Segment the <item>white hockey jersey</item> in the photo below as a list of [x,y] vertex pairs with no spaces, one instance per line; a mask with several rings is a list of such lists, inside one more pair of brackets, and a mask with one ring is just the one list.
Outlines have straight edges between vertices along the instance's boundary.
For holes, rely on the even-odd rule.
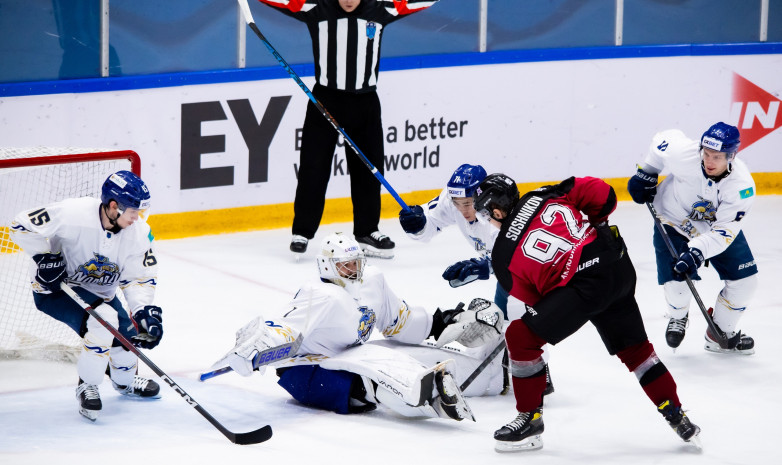
[[678,232],[690,239],[689,246],[700,250],[707,259],[723,252],[741,231],[741,219],[751,210],[755,197],[755,184],[750,172],[744,163],[738,157],[732,161],[730,174],[718,181],[707,178],[702,169],[699,141],[689,139],[680,130],[668,130],[655,134],[645,161],[645,165],[667,176],[659,186],[653,203],[663,222],[675,227]]
[[348,348],[367,342],[375,328],[387,338],[410,344],[420,344],[428,335],[431,329],[432,319],[423,307],[410,307],[393,293],[380,270],[368,264],[364,270],[362,282],[355,296],[339,285],[317,281],[308,283],[301,287],[280,318],[266,320],[266,325],[280,336],[279,343],[283,343],[300,334],[304,340],[298,351],[299,354],[317,354],[333,356]]
[[499,231],[497,227],[478,215],[476,220],[471,222],[465,219],[452,202],[446,187],[439,196],[427,203],[424,209],[427,221],[423,230],[416,234],[406,234],[413,239],[428,242],[443,229],[452,225],[457,225],[459,229],[470,245],[475,250],[483,257],[489,256]]
[[[100,219],[100,200],[89,197],[70,199],[22,212],[16,216],[10,227],[11,239],[29,255],[61,251],[66,262],[67,282],[79,286],[108,301],[114,298],[118,287],[122,289],[132,314],[153,302],[157,276],[157,261],[153,251],[151,229],[142,218],[116,234],[104,229]],[[35,265],[31,260],[31,278],[34,292],[47,292],[35,280],[36,270]]]

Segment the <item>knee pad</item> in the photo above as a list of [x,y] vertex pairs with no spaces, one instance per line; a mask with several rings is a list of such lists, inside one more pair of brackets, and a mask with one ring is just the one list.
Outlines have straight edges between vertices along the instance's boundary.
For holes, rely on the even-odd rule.
[[505,336],[509,353],[509,357],[512,361],[519,362],[528,362],[540,360],[542,362],[543,347],[546,343],[543,339],[536,335],[520,318],[512,321],[508,327]]
[[126,386],[131,385],[137,371],[138,357],[133,353],[120,346],[118,347],[114,346],[109,351],[109,367],[111,380],[119,385]]
[[669,317],[680,319],[687,315],[692,295],[688,285],[685,281],[668,281],[663,285],[665,298],[669,308],[667,310]]
[[[97,385],[101,383],[106,370],[109,357],[109,351],[112,345],[114,339],[113,335],[94,318],[91,315],[87,322],[87,331],[83,337],[83,346],[77,362],[77,371],[81,379],[87,383]],[[106,304],[101,304],[95,310],[102,318],[111,324],[117,325],[117,317],[116,310],[112,307]]]
[[629,371],[634,372],[643,364],[647,362],[652,356],[656,357],[653,347],[650,342],[647,340],[644,342],[627,347],[617,352],[617,356],[627,367]]

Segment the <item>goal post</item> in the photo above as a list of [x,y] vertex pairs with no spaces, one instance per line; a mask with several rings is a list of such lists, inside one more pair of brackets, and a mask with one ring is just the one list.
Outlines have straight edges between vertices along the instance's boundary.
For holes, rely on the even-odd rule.
[[37,310],[33,302],[30,275],[32,260],[11,241],[8,229],[13,219],[20,211],[70,198],[91,196],[99,199],[103,182],[111,173],[121,170],[129,170],[140,176],[140,158],[135,151],[73,147],[44,147],[6,148],[0,147],[0,358],[24,358],[62,360],[74,360],[80,345],[80,338],[67,326]]

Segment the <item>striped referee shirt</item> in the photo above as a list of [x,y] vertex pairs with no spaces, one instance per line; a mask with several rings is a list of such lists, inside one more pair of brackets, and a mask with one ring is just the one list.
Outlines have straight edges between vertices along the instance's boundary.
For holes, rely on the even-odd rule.
[[340,6],[338,0],[258,0],[277,9],[283,13],[307,24],[312,40],[316,80],[318,84],[330,88],[359,93],[374,90],[377,82],[382,34],[386,25],[410,14],[424,10],[439,0],[362,0],[359,6],[351,13],[345,12]]

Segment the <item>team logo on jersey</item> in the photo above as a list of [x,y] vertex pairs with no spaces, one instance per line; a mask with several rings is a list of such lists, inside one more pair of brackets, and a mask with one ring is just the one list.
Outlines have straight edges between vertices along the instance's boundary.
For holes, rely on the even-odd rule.
[[473,236],[469,236],[470,238],[473,242],[475,246],[475,250],[480,252],[482,251],[486,251],[487,249],[486,243],[481,239],[477,237]]
[[367,22],[366,29],[366,35],[369,40],[373,40],[375,37],[377,29],[376,24],[373,22]]
[[692,204],[692,208],[688,217],[693,220],[700,221],[705,221],[712,223],[716,217],[716,208],[713,203],[713,202],[698,195],[699,200]]
[[660,151],[664,151],[668,148],[669,144],[667,141],[662,141],[662,143],[657,146],[657,149]]
[[357,345],[368,340],[374,327],[376,320],[375,312],[367,307],[363,306],[358,309],[361,313],[357,332],[359,337],[353,345]]
[[119,278],[119,269],[118,265],[112,262],[106,257],[97,253],[93,253],[93,258],[80,265],[76,270],[75,280],[81,283],[91,283],[103,285],[109,285],[115,283]]
[[730,114],[731,123],[739,127],[741,134],[741,145],[740,150],[744,150],[752,144],[782,126],[782,115],[779,110],[782,102],[779,98],[734,72],[732,85],[733,87],[732,102]]

